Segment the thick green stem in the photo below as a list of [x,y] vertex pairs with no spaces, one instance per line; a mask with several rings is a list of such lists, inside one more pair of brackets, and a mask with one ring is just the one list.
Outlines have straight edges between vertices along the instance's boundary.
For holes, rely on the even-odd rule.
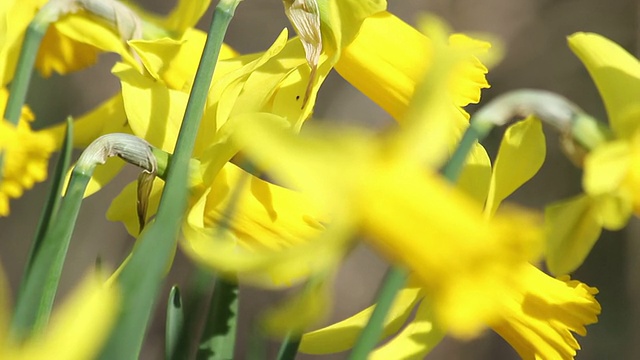
[[62,201],[54,225],[43,238],[42,242],[35,252],[32,265],[24,280],[23,290],[18,298],[12,324],[12,331],[18,336],[23,336],[31,329],[37,332],[48,322],[70,240],[86,187],[90,179],[92,170],[80,169],[74,169],[67,192]]

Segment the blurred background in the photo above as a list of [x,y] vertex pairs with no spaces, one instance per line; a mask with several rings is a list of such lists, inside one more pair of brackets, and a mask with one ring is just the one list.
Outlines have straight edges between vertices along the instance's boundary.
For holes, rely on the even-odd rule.
[[[587,73],[566,45],[566,36],[578,31],[597,32],[615,41],[635,55],[638,51],[638,4],[631,0],[486,0],[389,0],[389,10],[413,25],[421,12],[431,12],[444,18],[456,31],[491,34],[501,40],[505,51],[503,61],[489,72],[488,77],[492,87],[484,92],[483,101],[509,90],[520,88],[539,88],[554,91],[568,97],[594,116],[606,119],[602,103]],[[600,289],[598,297],[603,309],[598,323],[588,327],[589,336],[579,339],[583,349],[578,353],[577,359],[631,359],[640,352],[640,286],[640,226],[635,219],[626,230],[618,232],[604,232],[587,261],[573,277]],[[65,266],[61,288],[63,293],[69,290],[95,262],[97,257],[114,268],[132,248],[133,240],[119,223],[108,223],[104,215],[111,199],[129,182],[137,177],[136,171],[130,168],[102,191],[85,200]],[[78,116],[119,91],[119,82],[108,72],[118,57],[105,53],[96,67],[66,77],[34,78],[28,102],[37,116],[37,127],[61,121],[69,114]],[[0,219],[0,260],[9,277],[15,295],[48,183],[37,186],[11,205],[11,217]],[[361,246],[352,253],[338,275],[335,287],[335,306],[329,321],[342,319],[370,305],[386,268],[385,263],[368,248]],[[543,205],[578,193],[581,173],[561,154],[557,134],[546,128],[548,151],[544,167],[536,177],[512,197],[511,201],[541,209]],[[261,51],[271,44],[282,28],[288,25],[280,0],[246,0],[239,6],[227,37],[227,42],[242,53]],[[322,87],[315,113],[315,117],[353,120],[365,123],[385,124],[391,122],[390,117],[334,73]],[[489,330],[479,338],[467,343],[448,338],[429,355],[428,359],[517,359],[517,355],[503,340]],[[155,320],[149,331],[141,359],[161,359],[163,346],[164,305],[170,284],[186,284],[193,270],[179,252],[161,295]],[[247,334],[258,309],[282,296],[242,287],[240,334]],[[167,13],[176,0],[140,1],[145,8],[161,13]],[[487,150],[494,156],[501,135],[498,131],[486,143]],[[244,358],[246,343],[239,342],[237,358]],[[211,12],[201,20],[200,29],[208,28]],[[345,353],[325,358],[344,359]],[[318,357],[300,355],[298,359],[313,359]]]

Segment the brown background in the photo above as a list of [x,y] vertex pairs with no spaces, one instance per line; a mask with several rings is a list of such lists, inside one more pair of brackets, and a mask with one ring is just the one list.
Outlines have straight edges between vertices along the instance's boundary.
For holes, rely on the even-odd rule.
[[[490,33],[502,39],[506,51],[504,60],[488,74],[492,88],[484,92],[484,101],[507,90],[526,87],[548,89],[567,96],[595,116],[605,119],[602,103],[587,73],[566,46],[565,37],[576,31],[591,31],[600,33],[619,43],[634,54],[638,51],[638,7],[634,0],[490,0],[482,1],[460,0],[391,0],[388,9],[412,24],[421,11],[430,11],[445,18],[455,30]],[[599,323],[588,328],[589,336],[579,340],[583,348],[578,359],[631,359],[640,352],[640,304],[640,279],[638,232],[640,227],[635,220],[627,229],[616,233],[606,232],[575,277],[601,290],[598,298],[604,308]],[[121,225],[107,222],[103,217],[110,201],[126,183],[136,178],[135,171],[131,168],[101,192],[85,200],[63,274],[62,291],[67,292],[99,255],[106,263],[116,266],[130,250],[132,241]],[[104,54],[98,66],[64,78],[34,79],[28,100],[38,117],[38,126],[63,120],[68,114],[79,115],[118,91],[118,82],[108,71],[118,57]],[[0,259],[15,291],[47,187],[41,183],[17,201],[11,202],[11,218],[0,219]],[[279,0],[247,0],[240,4],[226,41],[242,53],[259,51],[268,46],[287,23]],[[366,247],[355,250],[339,274],[333,320],[340,319],[370,304],[379,280],[384,272],[384,263]],[[513,201],[540,208],[544,204],[579,192],[580,171],[572,166],[559,151],[555,134],[547,128],[548,157],[543,170],[513,197]],[[354,119],[361,122],[386,123],[390,121],[387,115],[333,73],[321,90],[315,116],[336,119]],[[514,359],[518,356],[496,335],[488,331],[481,338],[467,343],[447,338],[428,359]],[[273,300],[278,295],[242,288],[240,333],[247,333],[254,314],[251,310]],[[162,359],[163,299],[145,345],[143,359]],[[191,271],[187,261],[179,253],[166,284],[185,284]],[[173,1],[147,1],[145,6],[160,12],[167,12]],[[499,134],[495,134],[486,144],[490,152],[495,152]],[[246,343],[238,344],[238,359],[243,357]],[[209,23],[210,13],[201,22],[201,29]],[[161,295],[164,300],[167,293],[166,287]],[[345,358],[344,353],[331,358]]]

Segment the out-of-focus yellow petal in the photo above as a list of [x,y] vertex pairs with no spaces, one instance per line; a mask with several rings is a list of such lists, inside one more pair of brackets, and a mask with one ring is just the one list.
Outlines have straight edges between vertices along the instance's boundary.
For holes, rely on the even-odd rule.
[[612,230],[619,230],[626,224],[633,211],[634,201],[637,197],[637,184],[630,180],[628,175],[635,164],[631,143],[627,141],[614,141],[598,147],[586,156],[584,164],[583,185],[584,191],[596,201],[602,225],[606,228]]
[[[13,136],[14,140],[4,142],[0,147],[3,151],[4,160],[1,173],[2,178],[0,182],[0,216],[7,216],[9,212],[9,199],[21,197],[24,191],[32,188],[36,182],[44,181],[47,177],[48,161],[54,149],[54,143],[50,137],[39,132],[32,131],[30,125],[34,118],[32,113],[27,107],[23,107],[18,125],[14,126],[3,121],[2,130],[7,132],[5,136]],[[0,114],[4,112],[9,93],[5,88],[0,88]]]
[[440,327],[435,321],[436,315],[433,307],[426,298],[423,298],[416,312],[415,317],[407,327],[385,344],[371,353],[370,359],[382,360],[389,359],[421,359],[431,351],[446,335],[446,331]]
[[513,298],[504,298],[500,321],[491,323],[492,328],[513,346],[522,359],[572,359],[580,347],[573,334],[586,335],[585,326],[597,322],[597,316],[602,309],[594,296],[599,291],[577,281],[572,281],[567,277],[556,279],[545,274],[530,264],[522,274],[519,283],[511,293]]
[[[401,121],[417,84],[423,77],[425,71],[432,62],[432,47],[428,38],[412,27],[388,12],[381,12],[365,20],[357,37],[343,52],[335,66],[340,75],[380,106],[397,120]],[[488,87],[485,77],[487,70],[477,59],[469,58],[468,62],[460,65],[448,86],[456,106],[463,106],[479,100],[480,89]],[[450,38],[451,47],[465,49],[480,53],[485,52],[489,45],[460,35],[455,35]]]
[[[311,354],[324,354],[345,351],[353,347],[361,332],[367,323],[375,307],[375,304],[354,315],[346,319],[326,327],[306,333],[303,336],[299,348],[301,352]],[[383,331],[383,337],[390,336],[399,330],[405,323],[422,295],[420,288],[415,286],[406,287],[399,292],[395,299],[391,308],[386,316]]]
[[639,125],[640,104],[637,100],[640,96],[640,64],[636,58],[621,47],[615,43],[598,34],[581,32],[571,35],[568,39],[569,46],[584,64],[598,88],[605,105],[611,126],[618,138],[628,138],[634,134]]
[[585,158],[584,167],[583,187],[586,193],[595,196],[614,192],[620,188],[631,165],[631,151],[629,143],[622,141],[616,141],[602,145],[593,151]]
[[547,207],[545,211],[545,223],[547,242],[546,256],[548,269],[554,274],[561,275],[571,273],[582,264],[600,235],[601,231],[601,222],[597,207],[592,198],[585,195],[581,195],[576,197],[553,204]]
[[464,167],[457,183],[457,187],[481,204],[484,204],[488,194],[492,171],[491,170],[491,163],[488,154],[482,145],[476,144],[472,149],[467,159]]
[[92,358],[96,356],[105,342],[117,317],[119,309],[119,292],[116,287],[106,286],[94,276],[90,275],[63,304],[61,308],[56,310],[49,326],[43,334],[29,339],[23,344],[8,348],[0,349],[0,358],[22,360],[53,358],[58,359],[81,360]]
[[503,200],[535,175],[544,162],[546,151],[545,140],[540,121],[536,118],[530,117],[509,127],[502,139],[499,150],[493,169],[486,207],[486,211],[489,216],[493,215]]
[[[313,132],[311,128],[304,137],[293,137],[262,122],[239,128],[237,138],[245,145],[250,156],[266,169],[297,189],[307,191],[314,201],[330,211],[332,218],[350,222],[368,236],[369,242],[391,261],[403,264],[414,272],[427,293],[431,294],[440,322],[458,336],[469,336],[477,333],[485,322],[499,311],[496,305],[502,291],[508,288],[514,267],[536,255],[539,232],[529,217],[518,215],[499,215],[489,223],[482,218],[480,205],[464,197],[420,165],[393,159],[386,149],[362,132],[347,132],[342,129],[334,132]],[[331,223],[328,228],[341,225]]]
[[284,336],[290,333],[294,333],[298,334],[302,332],[325,318],[332,308],[331,303],[332,293],[331,288],[332,282],[327,279],[312,279],[305,284],[301,290],[281,303],[265,312],[262,316],[261,324],[268,333]]

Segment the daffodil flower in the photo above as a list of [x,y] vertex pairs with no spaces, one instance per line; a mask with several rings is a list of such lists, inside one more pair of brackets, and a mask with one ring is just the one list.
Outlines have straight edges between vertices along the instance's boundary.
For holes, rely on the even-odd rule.
[[8,285],[0,269],[0,359],[9,359],[22,360],[51,358],[75,360],[91,359],[95,357],[105,343],[119,311],[119,293],[116,287],[108,286],[98,280],[95,274],[87,277],[55,312],[48,326],[40,333],[34,334],[22,342],[12,338],[9,332],[9,321],[10,317]]
[[584,159],[583,194],[554,204],[547,209],[548,237],[548,265],[551,271],[557,274],[568,274],[581,265],[600,235],[602,228],[610,230],[618,230],[625,226],[633,214],[640,215],[640,196],[638,190],[640,183],[640,114],[640,62],[620,46],[602,36],[591,33],[577,33],[569,37],[569,46],[587,68],[600,93],[605,105],[613,138],[590,150]]
[[[240,149],[239,145],[230,140],[239,124],[283,119],[292,128],[299,129],[305,120],[310,117],[318,90],[335,61],[326,54],[320,55],[316,77],[308,92],[311,73],[303,45],[297,37],[288,41],[286,28],[269,49],[262,53],[245,55],[222,60],[218,63],[193,154],[201,162],[193,177],[193,189],[192,206],[188,216],[192,231],[181,244],[186,252],[201,264],[224,272],[235,273],[230,269],[236,266],[245,267],[243,279],[269,286],[283,286],[305,277],[310,272],[306,266],[296,266],[300,270],[292,272],[282,259],[295,259],[296,264],[306,263],[309,256],[291,256],[281,253],[279,271],[273,265],[272,258],[250,255],[243,260],[233,261],[213,242],[199,234],[223,222],[230,224],[227,234],[249,249],[281,250],[315,236],[322,228],[323,214],[312,206],[306,196],[257,178],[228,162]],[[117,65],[113,72],[122,79],[125,108],[133,131],[164,151],[172,151],[187,97],[182,89],[168,86],[176,77],[162,77],[162,71],[166,64],[177,65],[183,62],[193,62],[193,56],[171,57],[161,56],[160,45],[143,47],[141,42],[132,42],[150,74],[158,74],[161,82],[139,73],[127,64]],[[123,221],[132,235],[138,232],[134,214],[135,184],[130,184],[114,202],[108,213],[110,219]],[[234,183],[248,176],[246,186],[242,188],[231,219],[227,219],[227,208],[235,199],[231,196]],[[162,186],[158,180],[150,198],[150,216],[158,200]],[[154,63],[145,59],[164,60]],[[215,252],[208,250],[213,246],[217,248]],[[296,254],[304,253],[296,248]],[[333,256],[324,258],[338,259]]]
[[[501,309],[500,316],[486,324],[492,328],[510,343],[523,359],[573,358],[579,346],[571,332],[586,335],[585,325],[596,322],[601,307],[593,297],[598,291],[577,281],[570,281],[568,277],[557,279],[550,277],[532,265],[526,265],[514,271],[519,277],[509,290],[502,293],[502,298],[498,299]],[[385,336],[391,336],[390,340],[372,353],[371,359],[385,359],[392,356],[410,359],[422,358],[436,346],[447,332],[447,327],[442,325],[434,312],[432,297],[427,290],[420,288],[418,279],[414,276],[409,285],[401,291],[393,306],[384,328]],[[488,218],[496,211],[501,202],[535,174],[543,163],[545,150],[544,138],[539,121],[530,118],[509,128],[506,132],[492,172],[488,159],[477,164],[488,170],[490,179],[486,184],[485,198],[479,199],[485,206],[485,213]],[[367,321],[373,306],[345,320],[306,334],[302,338],[301,351],[314,354],[343,351],[350,348]],[[415,318],[401,330],[409,315],[417,307]],[[477,193],[473,188],[465,188],[466,184],[459,184],[462,190]]]
[[[24,106],[18,125],[14,126],[3,120],[0,124],[0,150],[4,158],[0,182],[0,216],[7,216],[9,212],[9,199],[21,197],[24,191],[32,188],[36,182],[45,181],[47,174],[48,160],[54,149],[54,143],[47,135],[37,131],[32,131],[30,123],[35,119],[29,108]],[[8,91],[4,88],[0,88],[0,113],[3,113],[8,97]]]

